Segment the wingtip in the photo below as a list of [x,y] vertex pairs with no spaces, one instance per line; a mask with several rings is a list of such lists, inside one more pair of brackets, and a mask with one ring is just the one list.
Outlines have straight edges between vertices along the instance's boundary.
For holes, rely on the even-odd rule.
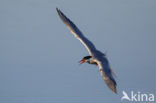
[[117,90],[115,89],[112,91],[116,94],[117,94]]
[[[116,83],[114,82],[112,82],[113,84],[108,84],[108,82],[106,82],[106,83],[110,90],[111,90],[116,94],[117,94]],[[114,83],[115,83],[116,84],[114,84]]]
[[56,6],[56,10],[59,16],[62,15],[63,15],[63,14],[60,9],[59,10]]
[[116,85],[112,88],[110,88],[116,95],[117,93]]
[[117,94],[117,90],[116,87],[111,87],[109,86],[110,91],[111,90],[116,94]]
[[59,7],[56,7],[56,11],[58,12],[61,11],[57,8]]

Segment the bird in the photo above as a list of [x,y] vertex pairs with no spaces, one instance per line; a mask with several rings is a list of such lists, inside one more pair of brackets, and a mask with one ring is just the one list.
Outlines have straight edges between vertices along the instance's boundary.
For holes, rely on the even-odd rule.
[[109,88],[111,90],[116,94],[117,94],[117,90],[116,88],[117,84],[113,76],[113,72],[111,68],[108,60],[105,53],[103,53],[97,49],[96,48],[92,42],[83,35],[83,34],[75,24],[59,9],[57,7],[56,10],[60,18],[70,31],[71,31],[75,38],[79,40],[85,47],[88,51],[89,52],[89,56],[87,56],[83,57],[81,61],[80,60],[80,64],[87,63],[99,66],[99,71],[104,80],[106,84]]

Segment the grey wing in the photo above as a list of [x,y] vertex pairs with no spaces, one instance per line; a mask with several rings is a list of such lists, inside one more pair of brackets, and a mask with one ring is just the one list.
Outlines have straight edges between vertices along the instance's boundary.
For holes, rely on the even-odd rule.
[[97,51],[95,47],[92,42],[88,40],[76,26],[72,21],[68,18],[57,8],[56,9],[57,11],[59,16],[64,23],[68,28],[74,35],[78,40],[80,40],[81,43],[85,46],[88,51],[90,55],[94,55],[94,52]]
[[109,65],[109,63],[106,57],[104,55],[103,57],[99,57],[98,56],[97,61],[100,71],[101,75],[103,78],[108,87],[115,93],[117,93],[116,86],[117,85],[115,79],[113,77],[112,71]]

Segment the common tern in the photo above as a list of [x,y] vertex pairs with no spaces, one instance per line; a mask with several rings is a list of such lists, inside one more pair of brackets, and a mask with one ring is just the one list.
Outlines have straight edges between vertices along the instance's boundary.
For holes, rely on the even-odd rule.
[[101,74],[105,82],[110,89],[115,93],[117,93],[116,87],[117,85],[115,80],[113,76],[113,72],[109,64],[109,62],[105,54],[106,53],[103,53],[96,49],[96,48],[92,42],[86,38],[83,34],[78,28],[70,19],[66,17],[64,13],[62,12],[57,8],[56,9],[59,16],[63,22],[77,39],[80,40],[81,43],[85,46],[89,53],[89,56],[85,56],[80,62],[80,64],[87,63],[99,66],[99,71]]

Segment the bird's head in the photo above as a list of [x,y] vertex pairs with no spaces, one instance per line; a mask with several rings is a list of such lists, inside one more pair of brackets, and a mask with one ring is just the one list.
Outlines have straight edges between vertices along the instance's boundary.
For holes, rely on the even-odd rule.
[[90,61],[88,60],[92,57],[90,56],[85,56],[81,61],[80,59],[80,64],[82,64],[88,61]]

